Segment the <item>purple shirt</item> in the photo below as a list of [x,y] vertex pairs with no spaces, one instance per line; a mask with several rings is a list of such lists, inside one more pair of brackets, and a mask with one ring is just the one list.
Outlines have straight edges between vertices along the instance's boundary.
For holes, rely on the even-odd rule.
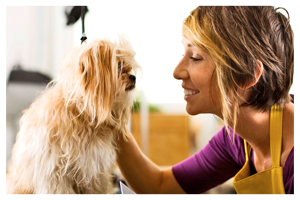
[[[232,139],[233,138],[228,135],[225,127],[223,127],[209,142],[203,149],[196,154],[177,164],[172,169],[176,180],[186,193],[197,194],[202,193],[222,183],[236,175],[236,174],[243,166],[245,162],[243,139],[235,133],[233,144]],[[283,174],[285,193],[288,194],[294,193],[294,147],[293,147],[287,159],[283,170]],[[253,160],[253,151],[251,151],[252,162],[251,163],[251,175],[256,173]],[[233,129],[229,129],[232,133]]]

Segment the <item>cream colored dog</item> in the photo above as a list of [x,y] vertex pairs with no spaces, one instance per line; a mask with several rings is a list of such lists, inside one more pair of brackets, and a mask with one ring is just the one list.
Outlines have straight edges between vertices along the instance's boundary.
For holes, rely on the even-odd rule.
[[136,73],[139,67],[134,58],[135,54],[127,40],[120,36],[119,44],[113,43],[108,40],[95,40],[75,48],[67,56],[62,70],[57,80],[51,83],[43,94],[35,100],[29,109],[25,110],[20,123],[20,129],[12,153],[12,164],[7,175],[7,193],[113,193],[111,174],[116,162],[116,152],[118,148],[115,141],[117,137],[126,137],[128,133],[126,128],[133,102],[133,96],[132,91],[135,87],[135,77],[132,73]]

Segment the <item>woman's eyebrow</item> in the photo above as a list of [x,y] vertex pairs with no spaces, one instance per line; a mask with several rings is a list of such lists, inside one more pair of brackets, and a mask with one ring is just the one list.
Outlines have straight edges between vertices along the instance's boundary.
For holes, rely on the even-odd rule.
[[182,40],[181,43],[184,44],[185,44],[189,47],[193,47],[194,45],[193,44],[188,42],[184,42],[184,40]]

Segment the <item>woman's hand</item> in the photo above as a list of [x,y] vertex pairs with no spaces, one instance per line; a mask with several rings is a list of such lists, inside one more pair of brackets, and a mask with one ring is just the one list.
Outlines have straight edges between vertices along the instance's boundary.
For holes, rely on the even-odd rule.
[[131,133],[130,132],[128,138],[127,142],[124,138],[120,137],[117,141],[119,148],[117,162],[121,172],[124,177],[126,182],[135,193],[148,194],[173,193],[171,194],[180,193],[185,193],[179,185],[176,180],[173,174],[171,167],[167,169],[163,170],[161,169],[147,157],[143,154]]

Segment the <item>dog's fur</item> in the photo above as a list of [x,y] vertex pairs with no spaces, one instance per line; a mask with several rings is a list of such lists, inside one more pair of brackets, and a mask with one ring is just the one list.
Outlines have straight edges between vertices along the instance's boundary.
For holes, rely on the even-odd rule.
[[132,91],[135,86],[135,78],[132,73],[136,73],[139,66],[134,58],[135,54],[126,38],[120,37],[117,44],[105,39],[97,39],[75,48],[66,56],[64,66],[57,79],[51,83],[43,94],[33,102],[29,109],[25,110],[20,122],[20,129],[12,153],[12,164],[7,175],[7,193],[113,193],[111,174],[115,166],[117,146],[115,141],[118,136],[126,138],[128,133],[126,128],[133,102],[133,96]]

